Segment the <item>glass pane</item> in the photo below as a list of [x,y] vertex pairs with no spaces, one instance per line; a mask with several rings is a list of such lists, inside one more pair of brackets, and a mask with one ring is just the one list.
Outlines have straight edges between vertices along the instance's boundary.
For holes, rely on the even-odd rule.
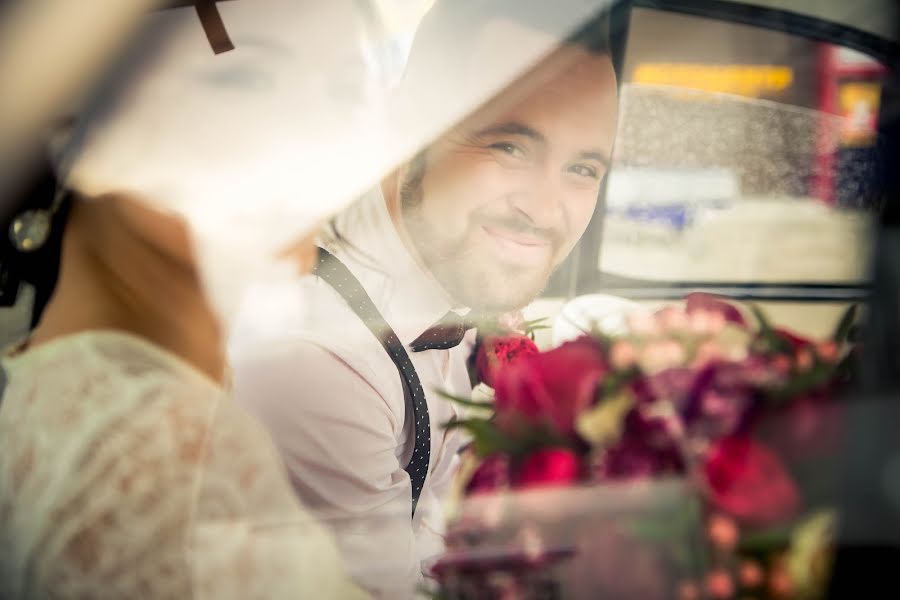
[[601,272],[655,281],[859,283],[866,275],[872,215],[876,120],[884,67],[868,57],[842,48],[770,30],[659,11],[638,9],[633,12],[622,85],[619,132],[607,193],[607,208],[597,266]]

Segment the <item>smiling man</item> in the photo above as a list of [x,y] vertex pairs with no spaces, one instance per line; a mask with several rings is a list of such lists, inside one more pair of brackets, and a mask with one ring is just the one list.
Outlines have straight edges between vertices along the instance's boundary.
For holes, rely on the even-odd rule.
[[565,45],[527,77],[531,86],[514,86],[485,109],[437,141],[402,170],[396,179],[389,179],[381,185],[395,225],[404,233],[411,251],[459,305],[499,312],[521,308],[541,292],[554,268],[567,256],[585,229],[594,211],[602,179],[608,169],[617,116],[616,80],[609,56],[575,45]]
[[[446,431],[441,426],[458,413],[436,390],[464,396],[471,393],[466,364],[470,314],[497,314],[523,307],[541,292],[554,268],[569,254],[589,223],[609,161],[617,120],[617,82],[602,30],[596,24],[556,47],[528,72],[388,176],[355,205],[335,219],[324,241],[317,274],[280,288],[266,288],[248,301],[231,345],[237,397],[268,426],[282,453],[298,496],[333,527],[352,575],[378,597],[408,598],[427,570],[428,559],[442,552],[443,500],[453,482],[463,438],[456,430]],[[483,22],[458,49],[457,59],[475,69],[490,52],[509,52],[534,31],[507,14]],[[426,19],[413,46],[406,85],[416,76],[417,48],[442,19],[439,5]]]

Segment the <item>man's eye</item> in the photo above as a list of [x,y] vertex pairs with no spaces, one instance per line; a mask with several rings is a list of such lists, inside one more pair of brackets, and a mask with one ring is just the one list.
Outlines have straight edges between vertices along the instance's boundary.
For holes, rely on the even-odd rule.
[[525,151],[520,147],[518,145],[506,142],[501,142],[490,145],[490,147],[501,152],[513,157],[520,158],[525,157]]
[[598,179],[599,175],[597,169],[586,165],[574,165],[569,168],[569,171],[574,173],[580,176]]

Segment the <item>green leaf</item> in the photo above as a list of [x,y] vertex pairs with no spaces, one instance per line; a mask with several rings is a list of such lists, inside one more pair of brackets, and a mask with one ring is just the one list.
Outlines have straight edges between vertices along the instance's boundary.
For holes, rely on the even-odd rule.
[[535,319],[524,321],[523,326],[527,329],[531,328],[535,326],[543,324],[544,322],[548,320],[548,317],[543,317]]
[[852,303],[843,314],[832,336],[832,339],[839,344],[847,340],[852,327],[853,327],[856,317],[858,305]]
[[480,456],[485,457],[500,452],[508,453],[514,450],[516,446],[515,441],[506,436],[490,419],[471,418],[469,419],[453,419],[443,424],[444,428],[448,430],[456,428],[464,429],[472,435],[475,452]]
[[764,313],[759,307],[754,304],[750,304],[749,307],[750,310],[756,319],[758,323],[761,333],[771,332],[772,328],[768,321],[768,320]]
[[467,407],[472,408],[490,410],[494,410],[494,405],[492,402],[482,401],[476,401],[450,394],[441,390],[434,390],[438,395],[456,404]]
[[768,397],[773,406],[782,406],[792,402],[795,398],[808,392],[820,388],[837,377],[834,367],[817,363],[810,371],[795,375],[782,386],[769,390]]
[[611,373],[602,381],[598,389],[597,401],[601,402],[606,398],[613,396],[619,392],[625,386],[640,376],[640,371],[638,367],[632,367],[625,371],[619,371]]
[[772,528],[755,532],[743,534],[739,543],[740,550],[746,552],[758,553],[759,552],[766,552],[784,548],[789,545],[793,529],[793,525]]
[[858,363],[858,357],[851,353],[849,353],[841,359],[841,361],[834,367],[834,377],[837,381],[845,383],[852,382],[857,373]]

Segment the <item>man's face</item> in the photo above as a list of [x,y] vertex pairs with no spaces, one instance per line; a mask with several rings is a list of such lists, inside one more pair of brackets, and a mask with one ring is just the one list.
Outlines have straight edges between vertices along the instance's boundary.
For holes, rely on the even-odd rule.
[[404,226],[426,266],[454,298],[465,305],[489,310],[506,311],[524,306],[544,288],[553,269],[568,255],[586,228],[594,210],[602,180],[607,170],[617,122],[616,80],[609,57],[593,54],[579,47],[566,46],[543,65],[505,91],[473,117],[443,137],[407,166],[400,195]]

